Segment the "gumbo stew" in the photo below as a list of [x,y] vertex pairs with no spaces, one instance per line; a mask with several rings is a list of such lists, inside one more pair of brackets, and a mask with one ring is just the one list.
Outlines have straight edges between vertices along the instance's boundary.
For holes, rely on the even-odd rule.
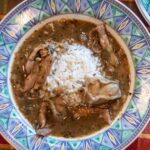
[[107,31],[104,23],[97,25],[89,21],[85,21],[78,19],[61,19],[56,21],[50,22],[45,25],[41,28],[37,30],[25,40],[20,49],[16,52],[11,72],[11,84],[14,98],[22,114],[23,114],[36,130],[38,136],[46,136],[51,135],[59,137],[72,138],[80,137],[92,134],[102,129],[111,123],[122,109],[124,104],[126,101],[129,94],[130,80],[130,75],[129,66],[125,52],[109,32]]

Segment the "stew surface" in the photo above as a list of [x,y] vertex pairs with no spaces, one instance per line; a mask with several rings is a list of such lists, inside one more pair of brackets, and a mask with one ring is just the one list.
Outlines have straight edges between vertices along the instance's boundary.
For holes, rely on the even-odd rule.
[[76,19],[61,19],[61,20],[50,22],[45,25],[40,29],[36,31],[24,41],[18,52],[16,52],[11,73],[11,81],[14,98],[21,112],[28,120],[37,131],[37,135],[42,136],[52,135],[60,137],[71,138],[79,137],[88,135],[100,130],[111,123],[122,109],[124,104],[126,101],[129,94],[130,78],[129,65],[125,54],[121,47],[105,28],[105,24],[101,24],[98,26],[90,22]]

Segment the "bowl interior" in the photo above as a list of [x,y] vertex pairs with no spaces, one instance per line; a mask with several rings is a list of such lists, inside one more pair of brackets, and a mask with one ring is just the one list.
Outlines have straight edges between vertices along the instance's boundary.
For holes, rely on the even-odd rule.
[[[80,137],[76,138],[79,140],[80,139],[89,138],[92,136],[100,133],[103,132],[112,126],[122,115],[126,109],[132,97],[133,92],[134,91],[135,77],[135,70],[131,54],[128,48],[122,38],[118,35],[116,31],[111,28],[110,26],[106,25],[106,29],[116,40],[122,48],[126,54],[129,65],[130,75],[130,87],[129,92],[132,93],[131,95],[128,95],[127,99],[124,105],[122,110],[119,113],[115,119],[113,120],[112,124],[105,127],[101,130],[97,132],[96,132],[89,136]],[[15,53],[19,50],[26,38],[27,39],[34,31],[39,29],[49,22],[51,22],[62,19],[77,19],[85,21],[89,20],[88,21],[93,23],[97,25],[101,24],[103,22],[95,18],[83,15],[77,14],[62,14],[64,15],[59,15],[51,17],[39,23],[32,28],[21,38],[16,47],[11,57],[11,58],[9,66],[8,75],[8,79],[10,79],[11,75],[11,70],[13,63],[13,61],[15,61],[14,57]],[[32,127],[30,123],[27,120],[22,114],[19,110],[19,109],[15,101],[14,97],[12,93],[12,89],[10,80],[8,80],[8,82],[10,94],[11,99],[14,105],[19,112],[21,116],[21,118],[26,124],[28,126]],[[55,137],[56,138],[60,139],[64,139],[65,138]],[[68,139],[67,137],[67,140],[71,140],[73,139]]]

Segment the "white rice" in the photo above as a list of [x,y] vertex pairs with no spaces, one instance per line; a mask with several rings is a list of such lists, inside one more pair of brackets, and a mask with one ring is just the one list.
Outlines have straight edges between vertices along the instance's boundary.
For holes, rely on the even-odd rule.
[[54,61],[48,77],[47,76],[48,90],[51,91],[55,88],[60,87],[64,88],[66,92],[72,92],[80,88],[85,82],[86,78],[101,77],[102,75],[100,71],[100,69],[101,65],[100,60],[98,57],[94,56],[92,51],[84,46],[77,44],[73,44],[71,45],[67,43],[64,44],[65,53],[61,54],[59,53],[58,52],[56,56],[56,50],[54,54],[53,52],[54,60]]

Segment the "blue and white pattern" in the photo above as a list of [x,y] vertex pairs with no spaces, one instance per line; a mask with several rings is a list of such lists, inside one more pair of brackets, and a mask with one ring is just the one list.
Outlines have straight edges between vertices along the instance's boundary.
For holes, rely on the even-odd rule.
[[[148,121],[150,114],[150,49],[150,44],[149,33],[140,21],[130,10],[118,1],[110,0],[27,0],[23,2],[6,16],[0,24],[0,131],[3,135],[16,149],[21,150],[85,150],[111,150],[115,149],[118,150],[124,148],[132,142],[144,127]],[[123,39],[129,48],[133,57],[136,70],[136,81],[134,95],[122,117],[118,120],[106,131],[92,137],[81,140],[75,139],[77,140],[68,141],[64,139],[62,140],[52,137],[40,138],[36,137],[34,129],[26,123],[14,105],[10,97],[10,92],[8,88],[8,67],[11,56],[18,42],[25,34],[29,30],[41,21],[58,14],[64,14],[67,13],[79,13],[95,17],[104,21],[117,31],[118,33]]]
[[138,7],[141,13],[149,25],[150,25],[150,0],[135,0]]

